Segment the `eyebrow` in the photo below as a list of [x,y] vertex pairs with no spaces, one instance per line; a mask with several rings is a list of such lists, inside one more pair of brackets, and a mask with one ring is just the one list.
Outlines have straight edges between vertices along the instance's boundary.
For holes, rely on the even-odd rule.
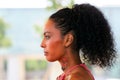
[[45,36],[48,32],[49,34],[51,33],[47,31],[47,32],[44,32],[44,34]]

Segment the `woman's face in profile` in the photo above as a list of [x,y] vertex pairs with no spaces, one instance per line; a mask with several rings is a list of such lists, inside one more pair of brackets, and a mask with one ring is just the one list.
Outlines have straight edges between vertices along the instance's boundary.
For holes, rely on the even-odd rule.
[[55,24],[52,20],[48,20],[46,23],[45,27],[44,28],[44,37],[41,44],[41,47],[44,48],[44,55],[45,55],[47,60],[52,62],[53,61],[59,60],[64,54],[65,53],[64,40],[59,29],[55,28]]

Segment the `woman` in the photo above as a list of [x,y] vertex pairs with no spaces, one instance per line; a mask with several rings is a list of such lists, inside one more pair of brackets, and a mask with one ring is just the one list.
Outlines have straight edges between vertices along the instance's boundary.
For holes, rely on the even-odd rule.
[[[83,4],[77,5],[77,4],[70,8],[64,8],[51,15],[48,20],[44,28],[44,38],[41,44],[41,47],[44,48],[44,52],[47,60],[51,62],[55,61],[59,61],[60,64],[64,73],[58,77],[57,76],[57,80],[95,80],[91,73],[85,64],[85,61],[86,62],[92,65],[97,65],[103,68],[112,66],[115,56],[115,52],[116,54],[114,47],[113,39],[110,27],[107,21],[104,17],[100,10],[93,6],[89,4]],[[84,59],[83,60],[84,62],[82,62],[81,56],[81,54]]]

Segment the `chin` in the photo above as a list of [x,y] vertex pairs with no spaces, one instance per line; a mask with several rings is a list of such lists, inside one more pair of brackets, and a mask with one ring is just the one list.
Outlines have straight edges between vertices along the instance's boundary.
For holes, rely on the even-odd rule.
[[52,62],[56,61],[58,60],[50,59],[47,58],[47,61]]

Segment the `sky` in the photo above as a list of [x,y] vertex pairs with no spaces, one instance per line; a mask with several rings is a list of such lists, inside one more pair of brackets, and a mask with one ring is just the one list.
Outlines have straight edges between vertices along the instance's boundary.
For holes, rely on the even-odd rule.
[[[0,0],[0,8],[44,8],[49,4],[47,0]],[[75,0],[75,3],[88,3],[92,4],[96,6],[102,7],[107,6],[118,6],[116,7],[120,6],[120,0]],[[63,1],[67,2],[70,0],[65,0]]]

